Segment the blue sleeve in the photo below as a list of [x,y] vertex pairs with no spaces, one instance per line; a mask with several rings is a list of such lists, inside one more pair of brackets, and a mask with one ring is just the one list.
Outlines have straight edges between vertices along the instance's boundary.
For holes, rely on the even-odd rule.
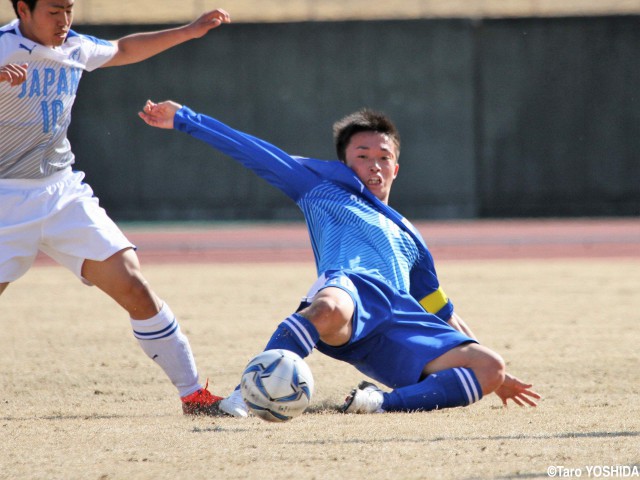
[[423,307],[428,312],[436,315],[446,322],[452,316],[454,308],[451,301],[440,286],[432,256],[427,250],[425,255],[413,268],[410,273],[410,293]]
[[299,198],[321,180],[317,175],[287,153],[264,141],[234,129],[217,120],[203,114],[199,114],[186,107],[182,107],[176,114],[174,120],[174,128],[207,143],[222,153],[231,157],[254,172],[297,202]]

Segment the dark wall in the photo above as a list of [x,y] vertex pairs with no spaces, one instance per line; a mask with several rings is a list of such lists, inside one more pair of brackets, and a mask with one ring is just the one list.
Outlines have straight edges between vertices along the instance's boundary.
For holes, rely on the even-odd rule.
[[[103,204],[115,219],[300,219],[299,212],[284,195],[227,158],[185,134],[148,128],[136,115],[146,99],[173,99],[275,144],[290,153],[321,158],[334,158],[331,133],[332,121],[363,106],[383,110],[395,120],[402,134],[401,168],[390,203],[411,218],[454,218],[519,216],[606,215],[640,214],[640,57],[636,54],[640,39],[640,17],[601,18],[493,20],[489,21],[437,20],[229,25],[217,30],[205,38],[184,44],[141,64],[86,73],[80,86],[70,136],[78,162]],[[113,39],[150,26],[76,27],[76,31]]]
[[640,58],[637,53],[640,39],[640,17],[611,17],[607,18],[584,18],[496,21],[485,24],[479,34],[481,73],[479,91],[481,117],[479,121],[481,148],[478,155],[480,216],[609,215],[640,214]]

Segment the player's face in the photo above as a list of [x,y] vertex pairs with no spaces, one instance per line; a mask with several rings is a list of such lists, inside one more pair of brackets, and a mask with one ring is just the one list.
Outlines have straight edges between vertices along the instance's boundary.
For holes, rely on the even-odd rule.
[[351,137],[350,141],[345,150],[346,164],[355,172],[358,177],[377,198],[386,204],[389,198],[391,186],[398,173],[397,152],[394,142],[385,134],[370,131],[357,133]]
[[20,18],[20,29],[23,35],[27,38],[48,47],[56,47],[62,45],[66,38],[72,23],[74,0],[38,0],[33,10],[31,12],[25,2],[18,2],[18,10]]

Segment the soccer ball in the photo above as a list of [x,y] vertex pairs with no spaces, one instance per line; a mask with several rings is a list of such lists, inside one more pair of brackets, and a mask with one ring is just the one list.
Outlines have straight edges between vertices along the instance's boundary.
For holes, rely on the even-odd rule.
[[306,362],[299,356],[291,351],[279,349],[273,349],[262,352],[250,360],[243,373],[241,381],[241,390],[244,401],[254,414],[264,420],[272,422],[286,422],[299,415],[308,407],[314,390],[314,380],[310,369]]

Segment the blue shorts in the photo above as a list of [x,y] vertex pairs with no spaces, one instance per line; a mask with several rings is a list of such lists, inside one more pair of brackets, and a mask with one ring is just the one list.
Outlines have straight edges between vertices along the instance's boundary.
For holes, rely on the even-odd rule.
[[428,313],[410,294],[398,290],[381,277],[372,272],[340,270],[324,272],[324,284],[317,286],[316,292],[327,287],[338,287],[350,294],[355,306],[352,336],[348,343],[339,347],[332,347],[320,341],[316,346],[319,351],[335,359],[347,362],[369,377],[391,388],[396,388],[417,383],[426,364],[458,346],[475,340],[459,332],[435,315]]

